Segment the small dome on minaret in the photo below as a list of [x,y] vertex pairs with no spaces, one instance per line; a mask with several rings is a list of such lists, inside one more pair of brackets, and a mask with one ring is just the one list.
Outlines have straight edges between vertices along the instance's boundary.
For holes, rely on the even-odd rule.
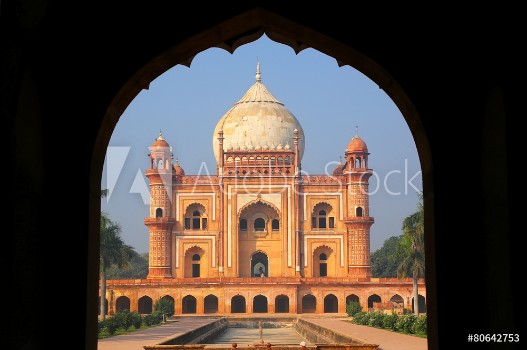
[[358,131],[356,134],[351,140],[348,145],[346,149],[346,152],[350,153],[359,152],[364,153],[368,153],[368,149],[366,144],[358,135]]
[[174,169],[174,174],[178,176],[183,176],[185,175],[185,171],[184,170],[179,163],[178,159],[177,158],[173,167]]
[[157,147],[170,147],[168,143],[164,138],[161,131],[160,130],[159,135],[154,141],[151,146],[152,148]]
[[334,169],[332,173],[333,176],[339,176],[344,174],[344,170],[346,166],[346,164],[342,162],[342,158],[341,158],[339,163]]

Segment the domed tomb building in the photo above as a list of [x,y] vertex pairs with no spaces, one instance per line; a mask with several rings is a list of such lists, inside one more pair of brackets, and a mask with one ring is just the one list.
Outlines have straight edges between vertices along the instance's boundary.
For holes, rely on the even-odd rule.
[[[300,121],[263,85],[258,63],[255,84],[219,119],[212,136],[213,151],[217,162],[217,174],[213,176],[187,175],[177,160],[173,163],[173,153],[161,132],[150,148],[150,165],[146,173],[150,183],[150,216],[143,221],[149,230],[149,272],[146,280],[111,280],[107,282],[107,296],[110,314],[121,309],[136,310],[144,314],[152,312],[154,303],[162,297],[174,300],[175,314],[284,313],[345,313],[347,301],[359,301],[365,309],[373,307],[375,303],[391,302],[411,309],[412,280],[372,278],[370,260],[370,228],[374,222],[369,209],[368,180],[373,173],[368,164],[370,154],[365,142],[357,135],[352,137],[345,151],[345,161],[336,167],[331,175],[302,175],[301,163],[306,141]],[[426,292],[422,281],[418,290],[424,300]]]

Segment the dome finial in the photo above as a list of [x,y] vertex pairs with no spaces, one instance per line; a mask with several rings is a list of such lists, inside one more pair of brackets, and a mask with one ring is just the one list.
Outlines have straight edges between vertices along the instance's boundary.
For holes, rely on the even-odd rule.
[[358,134],[358,126],[355,126],[356,132],[355,137],[356,137],[360,136]]
[[256,76],[256,80],[257,82],[261,82],[261,81],[260,64],[258,60],[257,61]]
[[164,138],[162,134],[162,132],[160,129],[159,135],[157,139],[158,140],[164,140]]

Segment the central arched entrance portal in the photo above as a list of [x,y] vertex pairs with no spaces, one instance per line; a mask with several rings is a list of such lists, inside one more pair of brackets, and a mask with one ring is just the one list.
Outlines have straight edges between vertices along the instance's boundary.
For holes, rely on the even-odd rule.
[[268,256],[264,253],[260,251],[259,252],[255,252],[251,257],[251,276],[254,277],[268,277],[269,275],[269,260]]

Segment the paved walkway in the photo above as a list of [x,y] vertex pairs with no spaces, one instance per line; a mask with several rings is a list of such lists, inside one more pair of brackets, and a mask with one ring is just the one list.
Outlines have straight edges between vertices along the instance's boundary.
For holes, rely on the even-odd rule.
[[358,340],[365,343],[374,344],[379,344],[378,350],[428,350],[427,339],[376,328],[367,326],[353,324],[343,319],[308,318],[308,321],[313,323]]
[[[317,317],[313,316],[305,317],[308,321],[342,334],[356,339],[362,342],[370,344],[379,344],[378,350],[428,350],[427,339],[393,332],[372,327],[352,324],[344,318],[341,319],[333,317],[329,318]],[[167,324],[104,339],[98,340],[98,350],[144,350],[143,346],[157,344],[167,337],[186,332],[190,330],[215,321],[218,318],[198,317],[186,317],[172,321]]]
[[165,324],[142,330],[135,331],[130,333],[111,337],[99,340],[97,350],[144,350],[144,345],[152,345],[160,343],[163,339],[177,334],[181,334],[209,323],[215,322],[218,318],[187,317],[189,318],[185,318],[177,319],[177,321],[171,321]]

